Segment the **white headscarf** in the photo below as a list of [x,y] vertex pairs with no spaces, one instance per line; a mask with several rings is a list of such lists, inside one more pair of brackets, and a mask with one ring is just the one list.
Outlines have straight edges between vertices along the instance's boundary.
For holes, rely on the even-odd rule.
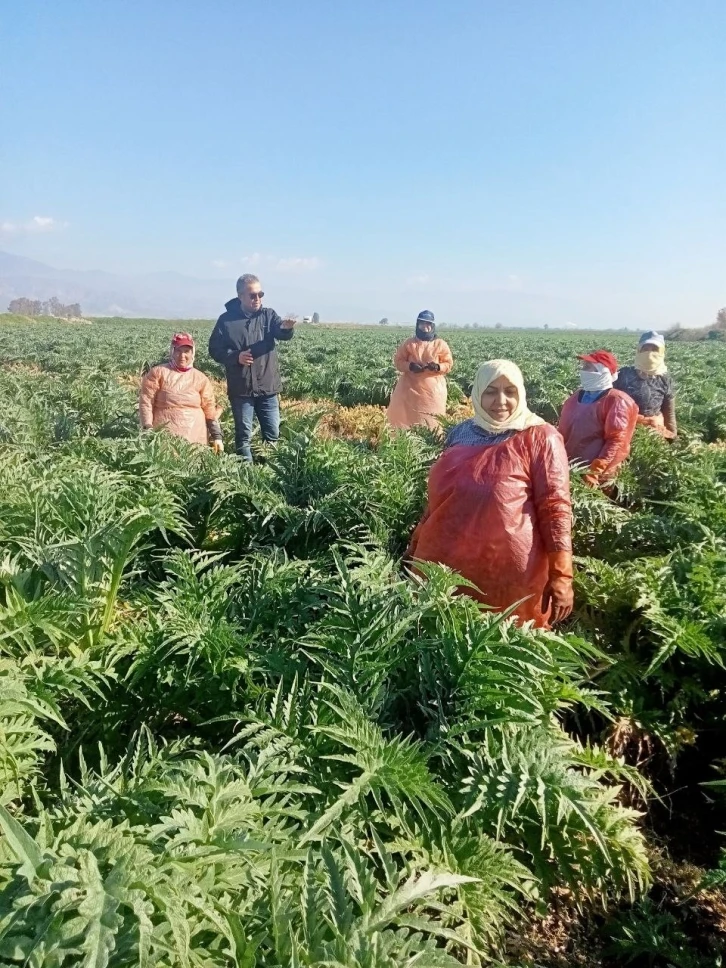
[[586,370],[582,369],[580,372],[580,383],[582,388],[587,392],[601,392],[607,390],[612,389],[614,382],[617,378],[617,373],[613,374],[609,368],[603,364],[595,364],[596,370]]
[[[526,392],[521,371],[516,364],[508,360],[497,359],[485,362],[479,368],[475,377],[472,389],[472,405],[475,412],[474,423],[491,433],[500,433],[511,430],[519,431],[546,422],[530,411],[527,405]],[[496,380],[503,375],[518,389],[518,403],[511,416],[502,421],[494,421],[483,409],[481,403],[482,393]]]

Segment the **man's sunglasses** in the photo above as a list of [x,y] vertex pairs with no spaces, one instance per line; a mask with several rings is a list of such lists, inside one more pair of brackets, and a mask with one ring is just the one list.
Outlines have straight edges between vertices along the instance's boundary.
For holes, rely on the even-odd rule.
[[259,292],[251,293],[248,294],[248,298],[251,299],[260,299],[264,298],[265,294],[263,290]]

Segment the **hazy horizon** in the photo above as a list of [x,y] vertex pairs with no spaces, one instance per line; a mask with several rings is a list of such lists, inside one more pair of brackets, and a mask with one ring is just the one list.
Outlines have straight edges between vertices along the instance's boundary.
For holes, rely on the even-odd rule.
[[[97,270],[63,270],[48,266],[35,260],[28,260],[0,250],[0,313],[6,312],[11,299],[22,297],[44,301],[54,296],[66,303],[80,302],[84,317],[103,319],[153,319],[214,321],[221,310],[220,306],[234,295],[227,292],[223,295],[218,280],[195,279],[171,272],[147,273],[123,277]],[[182,300],[209,302],[212,297],[205,293],[205,284],[219,289],[221,302],[208,312],[169,314],[156,314],[152,311],[132,311],[112,301],[121,297],[118,287],[126,286],[126,299],[152,305],[164,296],[154,289],[171,281],[175,282],[174,293],[184,292],[186,286],[192,286]],[[602,327],[577,324],[567,321],[553,324],[538,320],[515,322],[501,322],[500,314],[488,319],[479,314],[479,319],[463,321],[452,320],[438,313],[438,324],[459,328],[550,329],[554,331],[638,331],[639,327],[616,325]],[[341,325],[381,325],[378,319],[347,319],[342,316],[326,318],[319,313],[321,323]],[[414,312],[411,317],[387,317],[389,327],[413,327]],[[269,306],[276,293],[272,289],[264,302]],[[99,309],[100,301],[111,300],[110,308]],[[283,290],[280,296],[291,302],[290,290]],[[304,313],[296,313],[299,319],[316,311],[306,309]],[[140,288],[132,295],[135,282]]]

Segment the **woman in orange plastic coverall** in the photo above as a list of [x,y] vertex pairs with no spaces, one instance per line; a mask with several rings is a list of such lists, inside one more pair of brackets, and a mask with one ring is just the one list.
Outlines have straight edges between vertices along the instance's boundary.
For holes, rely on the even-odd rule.
[[152,367],[142,380],[139,399],[139,418],[142,429],[146,430],[163,427],[172,433],[194,443],[206,445],[210,441],[215,452],[221,453],[224,448],[212,384],[205,374],[194,368],[195,347],[193,338],[187,333],[176,333],[172,339],[169,362]]
[[394,357],[394,364],[400,375],[393,391],[387,413],[388,421],[392,427],[405,428],[423,424],[432,429],[439,428],[437,417],[446,413],[447,387],[445,375],[453,368],[453,358],[447,343],[436,336],[433,313],[427,310],[420,313],[416,322],[416,334],[400,345]]
[[626,394],[612,387],[617,374],[617,359],[605,349],[592,353],[579,356],[581,363],[580,377],[581,387],[565,401],[561,413],[558,428],[564,439],[568,457],[588,465],[588,472],[583,478],[587,484],[594,486],[611,481],[622,463],[628,457],[638,414],[637,404]]
[[536,626],[545,628],[568,617],[573,607],[571,525],[571,510],[568,461],[559,432],[528,409],[521,371],[508,360],[492,360],[480,366],[471,392],[475,416],[450,429],[443,454],[430,470],[427,508],[413,534],[407,554],[409,558],[445,564],[474,584],[480,593],[462,587],[462,591],[500,611],[525,598],[513,613],[520,622],[533,621]]

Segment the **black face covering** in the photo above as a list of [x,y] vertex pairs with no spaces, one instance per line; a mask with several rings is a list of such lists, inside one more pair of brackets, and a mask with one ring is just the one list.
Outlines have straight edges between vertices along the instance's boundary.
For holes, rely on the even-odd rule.
[[433,341],[436,337],[436,333],[435,326],[432,324],[431,332],[426,332],[421,328],[421,324],[417,319],[415,335],[417,339],[428,342]]

